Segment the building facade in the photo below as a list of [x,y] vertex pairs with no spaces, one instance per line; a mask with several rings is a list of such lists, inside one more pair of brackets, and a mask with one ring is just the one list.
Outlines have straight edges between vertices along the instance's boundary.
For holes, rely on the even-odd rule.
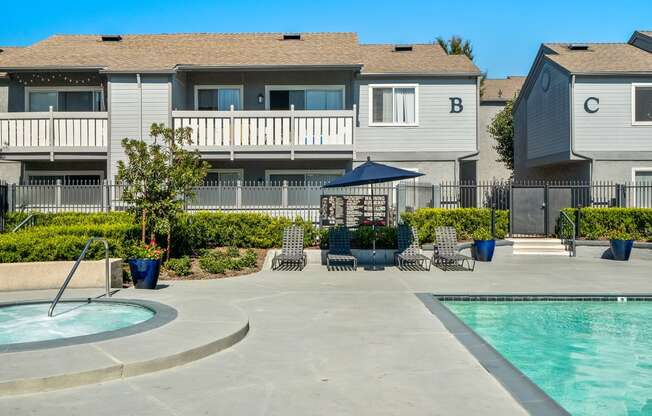
[[498,113],[504,110],[506,103],[510,100],[515,100],[519,93],[525,79],[525,77],[519,76],[509,76],[504,79],[486,79],[482,82],[479,118],[480,127],[479,132],[479,142],[480,158],[477,163],[477,178],[481,181],[500,181],[509,180],[512,176],[512,171],[506,167],[504,163],[500,162],[498,154],[495,149],[496,143],[495,139],[490,135],[488,130],[491,124]]
[[126,159],[120,142],[125,138],[151,140],[149,129],[152,123],[193,128],[193,147],[212,165],[208,180],[255,183],[289,181],[294,183],[323,182],[342,174],[368,158],[426,174],[422,181],[460,180],[478,161],[479,70],[466,56],[449,56],[439,45],[361,45],[354,33],[258,34],[184,34],[162,35],[57,35],[23,48],[6,48],[0,55],[0,143],[0,179],[30,183],[57,180],[65,182],[113,180],[118,162]]
[[605,44],[542,44],[514,107],[515,159],[515,179],[520,180],[568,180],[628,182],[652,181],[652,32],[636,32],[627,43]]

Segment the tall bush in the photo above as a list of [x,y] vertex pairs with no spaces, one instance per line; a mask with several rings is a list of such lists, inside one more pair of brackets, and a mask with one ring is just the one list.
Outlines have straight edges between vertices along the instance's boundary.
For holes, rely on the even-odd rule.
[[[451,226],[455,228],[459,239],[464,240],[468,240],[472,239],[473,232],[480,228],[485,228],[490,229],[491,225],[491,209],[485,208],[464,208],[454,209],[432,208],[423,208],[411,213],[403,213],[402,218],[406,224],[416,227],[421,242],[434,242],[435,238],[435,228],[439,226]],[[509,211],[503,210],[496,210],[496,238],[503,238],[507,235],[509,228]]]
[[[634,239],[641,240],[652,241],[652,208],[582,208],[580,217],[579,236],[581,238],[592,240],[602,240],[609,239],[610,234],[614,231],[618,230],[632,235]],[[577,209],[571,208],[563,210],[572,220],[576,220]]]

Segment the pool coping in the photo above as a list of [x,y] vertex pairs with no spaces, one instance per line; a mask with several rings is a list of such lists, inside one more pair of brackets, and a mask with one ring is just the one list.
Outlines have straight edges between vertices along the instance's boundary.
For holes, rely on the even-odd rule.
[[[509,295],[456,295],[448,294],[416,293],[417,297],[432,314],[437,317],[448,330],[467,350],[508,392],[531,416],[570,416],[569,412],[547,394],[478,334],[441,303],[438,297],[452,297],[461,296],[470,298],[497,297],[509,297]],[[549,297],[563,297],[563,295],[552,295]],[[529,295],[532,299],[538,296]],[[546,297],[546,294],[537,298]]]
[[[0,345],[0,354],[30,351],[91,343],[132,335],[148,331],[162,326],[174,320],[178,315],[176,309],[164,304],[154,301],[142,300],[80,298],[74,298],[61,300],[60,303],[107,303],[128,305],[142,307],[153,311],[154,315],[150,318],[137,324],[118,329],[91,334],[65,338]],[[46,304],[52,301],[35,300],[19,301],[4,302],[0,303],[0,308],[23,305]]]

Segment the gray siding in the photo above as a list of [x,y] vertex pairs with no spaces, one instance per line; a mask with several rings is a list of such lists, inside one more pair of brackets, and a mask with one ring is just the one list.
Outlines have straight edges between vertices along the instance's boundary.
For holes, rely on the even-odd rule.
[[9,90],[9,85],[10,83],[8,79],[0,79],[0,113],[9,111],[8,110]]
[[[570,153],[570,109],[569,76],[549,63],[545,62],[537,73],[535,83],[529,91],[526,98],[527,138],[527,159],[533,159],[540,158],[566,152]],[[545,72],[550,73],[550,83],[547,92],[542,87],[542,80]]]
[[[575,150],[579,152],[609,151],[628,152],[652,151],[652,126],[632,125],[632,106],[631,87],[632,83],[641,82],[652,83],[652,77],[643,78],[587,77],[577,77],[574,89],[574,122]],[[600,100],[598,112],[592,114],[585,112],[584,103],[588,97],[595,97]]]
[[[126,138],[135,139],[142,138],[146,140],[149,138],[149,128],[152,123],[160,123],[169,124],[170,92],[169,76],[160,76],[142,75],[142,102],[141,98],[141,92],[138,85],[136,75],[113,75],[110,80],[110,133],[111,171],[108,176],[112,178],[116,173],[117,161],[126,159],[121,144],[122,139]],[[138,130],[142,124],[142,131]]]
[[478,134],[480,155],[477,164],[477,179],[481,181],[488,180],[501,180],[510,179],[512,172],[502,163],[497,161],[498,155],[494,147],[496,143],[493,137],[489,134],[488,129],[493,119],[498,113],[504,109],[504,105],[499,103],[481,103],[479,113],[479,117],[480,125]]
[[[398,80],[383,79],[365,80],[355,81],[359,92],[359,110],[358,114],[359,126],[355,133],[356,151],[363,152],[457,152],[461,154],[476,152],[477,106],[477,82],[475,78],[444,78],[440,79]],[[369,127],[369,84],[400,84],[402,83],[419,84],[419,127]],[[451,113],[450,97],[460,97],[465,109],[460,113]]]
[[633,43],[633,45],[637,47],[652,53],[652,39],[640,36],[637,36]]
[[616,161],[612,160],[595,160],[593,163],[593,180],[598,181],[609,181],[621,183],[633,181],[633,170],[637,168],[652,169],[652,160],[646,160]]

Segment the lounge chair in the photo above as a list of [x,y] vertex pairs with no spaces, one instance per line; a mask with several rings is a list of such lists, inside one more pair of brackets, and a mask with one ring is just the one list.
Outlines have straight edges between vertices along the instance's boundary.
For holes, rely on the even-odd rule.
[[457,237],[455,227],[435,227],[436,245],[432,261],[434,265],[440,265],[443,270],[447,270],[452,266],[464,268],[466,262],[466,269],[473,271],[475,266],[475,260],[468,256],[462,254],[456,249],[457,243]]
[[406,264],[417,264],[420,268],[430,270],[431,264],[430,258],[422,254],[416,230],[412,227],[402,225],[397,228],[398,251],[395,255],[395,264],[402,270]]
[[303,248],[304,240],[304,229],[298,226],[291,226],[283,230],[283,244],[281,253],[274,256],[272,260],[272,269],[274,270],[278,269],[281,265],[288,264],[297,266],[301,269],[307,265],[307,258]]
[[329,229],[329,251],[327,255],[327,267],[330,268],[331,262],[342,263],[352,262],[354,269],[357,269],[357,258],[352,255],[350,245],[350,236],[348,228],[344,227],[334,227]]

